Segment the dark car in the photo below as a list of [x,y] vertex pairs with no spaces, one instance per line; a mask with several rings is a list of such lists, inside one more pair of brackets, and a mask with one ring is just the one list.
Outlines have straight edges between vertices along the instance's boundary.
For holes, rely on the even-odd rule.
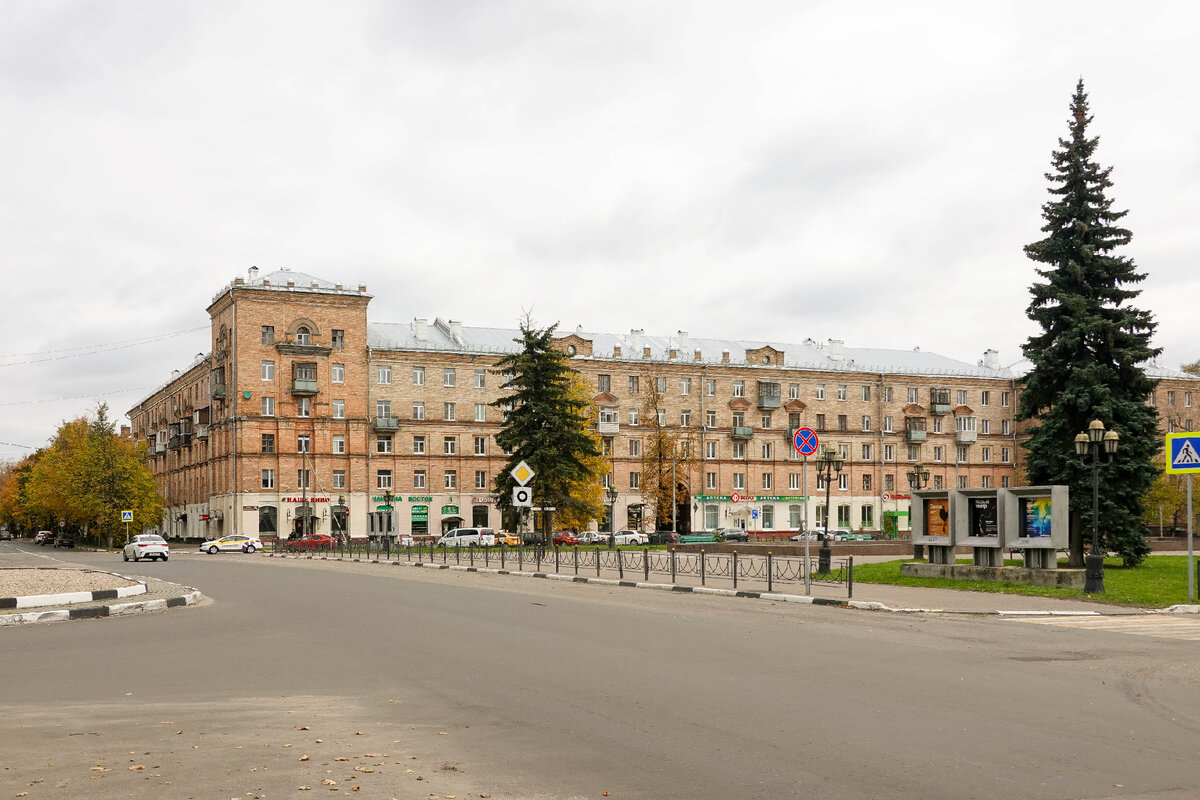
[[57,548],[62,547],[75,548],[75,543],[73,538],[70,534],[60,533],[54,537],[53,543],[53,547]]
[[654,545],[662,545],[679,543],[680,537],[678,533],[671,531],[654,531],[649,536],[649,544]]
[[12,540],[13,536],[8,530],[2,530],[0,533],[0,540]]
[[737,527],[727,527],[717,531],[717,536],[719,540],[726,541],[732,541],[749,542],[750,538],[749,533],[744,529]]

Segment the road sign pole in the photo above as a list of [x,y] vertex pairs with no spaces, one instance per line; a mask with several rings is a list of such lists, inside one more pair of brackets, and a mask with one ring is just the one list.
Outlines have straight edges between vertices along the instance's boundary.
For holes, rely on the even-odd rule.
[[1187,538],[1187,548],[1188,596],[1188,603],[1196,603],[1195,584],[1195,579],[1193,544],[1193,529],[1194,525],[1193,510],[1193,487],[1192,476],[1189,472],[1187,476],[1187,515],[1188,519]]
[[802,534],[804,538],[804,568],[805,594],[811,597],[811,584],[809,544],[809,537],[807,529],[808,513],[807,471],[808,465],[808,457],[806,454],[803,458],[802,483],[802,489],[804,497],[803,504]]

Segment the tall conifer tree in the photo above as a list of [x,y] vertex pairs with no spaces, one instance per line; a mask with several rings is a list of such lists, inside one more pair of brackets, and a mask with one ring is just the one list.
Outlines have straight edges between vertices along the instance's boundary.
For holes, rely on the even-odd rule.
[[1148,554],[1140,500],[1158,474],[1154,458],[1159,447],[1156,410],[1146,402],[1157,384],[1145,374],[1142,365],[1161,351],[1149,343],[1156,326],[1150,313],[1129,305],[1141,292],[1133,287],[1145,278],[1129,257],[1117,253],[1133,239],[1130,231],[1117,225],[1127,212],[1114,210],[1106,192],[1111,187],[1110,168],[1100,168],[1093,159],[1099,139],[1086,136],[1090,121],[1087,95],[1080,79],[1070,105],[1069,136],[1060,140],[1047,177],[1051,199],[1042,206],[1045,238],[1025,246],[1026,256],[1045,267],[1035,270],[1044,282],[1033,283],[1027,314],[1042,331],[1027,340],[1022,350],[1033,366],[1023,380],[1017,419],[1034,421],[1026,447],[1028,478],[1032,484],[1069,484],[1073,516],[1080,522],[1072,530],[1091,529],[1092,472],[1082,467],[1073,447],[1074,437],[1096,418],[1121,436],[1115,463],[1100,470],[1100,529],[1102,548],[1118,552],[1127,564],[1136,565]]

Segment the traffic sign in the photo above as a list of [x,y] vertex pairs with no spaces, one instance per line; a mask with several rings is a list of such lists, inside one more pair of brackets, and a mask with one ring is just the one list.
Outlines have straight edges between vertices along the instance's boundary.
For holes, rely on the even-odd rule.
[[523,459],[510,471],[510,475],[522,486],[527,485],[530,480],[535,476],[535,473]]
[[522,486],[513,488],[513,507],[532,507],[532,489]]
[[1200,473],[1200,433],[1194,432],[1166,434],[1166,472],[1178,474],[1189,473]]
[[817,434],[811,429],[803,426],[795,431],[793,442],[795,448],[802,456],[808,456],[813,454],[817,451],[819,442]]
[[754,509],[751,511],[751,515],[752,519],[757,519],[759,515],[758,509]]
[[133,518],[133,514],[132,510],[121,510],[121,522],[131,522]]

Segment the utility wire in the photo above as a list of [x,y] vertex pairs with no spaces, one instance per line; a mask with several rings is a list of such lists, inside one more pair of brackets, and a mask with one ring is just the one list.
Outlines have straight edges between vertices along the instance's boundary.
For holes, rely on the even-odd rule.
[[24,361],[11,361],[7,363],[0,363],[0,368],[34,364],[80,357],[125,349],[158,342],[207,329],[209,326],[200,326],[195,328],[167,333],[135,340],[128,340],[82,347],[22,354],[0,355],[0,359],[26,358],[33,356],[46,356],[39,358],[30,358]]

